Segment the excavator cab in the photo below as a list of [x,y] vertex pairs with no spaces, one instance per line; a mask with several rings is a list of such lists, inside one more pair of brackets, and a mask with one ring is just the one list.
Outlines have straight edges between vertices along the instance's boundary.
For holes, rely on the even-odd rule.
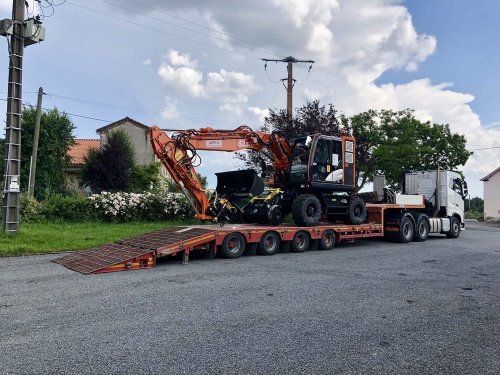
[[289,176],[291,188],[312,188],[313,190],[347,192],[353,191],[355,186],[354,181],[354,140],[350,137],[344,136],[340,137],[328,136],[318,134],[311,136],[303,137],[292,140],[293,150]]

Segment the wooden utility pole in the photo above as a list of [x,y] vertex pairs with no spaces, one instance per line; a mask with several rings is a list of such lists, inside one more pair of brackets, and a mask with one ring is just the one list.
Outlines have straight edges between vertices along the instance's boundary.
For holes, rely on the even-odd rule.
[[38,145],[39,139],[40,123],[41,117],[42,97],[44,93],[41,86],[38,91],[38,95],[36,113],[34,135],[33,141],[32,160],[32,164],[30,170],[28,193],[29,196],[33,196],[34,194],[35,181],[37,162]]
[[274,59],[270,59],[262,58],[262,60],[266,62],[265,68],[267,68],[267,62],[286,62],[287,64],[288,77],[286,79],[282,79],[282,81],[287,81],[286,90],[287,88],[287,117],[290,122],[292,120],[293,106],[293,88],[295,80],[293,78],[293,63],[311,63],[309,70],[311,69],[312,65],[315,61],[311,60],[298,60],[291,56],[285,58],[280,60]]
[[17,233],[19,225],[19,204],[20,186],[21,132],[22,94],[22,72],[24,41],[23,32],[24,26],[25,0],[13,0],[13,9],[12,13],[13,25],[13,32],[11,36],[8,83],[7,106],[6,132],[5,147],[5,159],[2,207],[3,216],[2,223],[2,229],[7,234],[13,234]]

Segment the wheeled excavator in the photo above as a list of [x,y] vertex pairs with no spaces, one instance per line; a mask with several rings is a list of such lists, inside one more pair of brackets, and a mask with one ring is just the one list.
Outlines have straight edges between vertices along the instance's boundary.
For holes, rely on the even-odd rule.
[[[154,152],[165,167],[178,187],[192,204],[196,212],[195,217],[201,221],[250,223],[281,224],[285,216],[291,213],[295,223],[300,226],[315,226],[321,220],[335,221],[340,219],[349,224],[362,224],[367,218],[365,202],[355,194],[355,137],[343,134],[339,137],[313,134],[288,140],[279,132],[275,131],[268,133],[253,130],[247,126],[241,126],[233,130],[206,128],[173,131],[170,136],[156,125],[150,129],[150,139]],[[273,162],[274,176],[267,176],[266,185],[264,181],[265,176],[259,176],[255,170],[249,169],[217,173],[217,187],[212,190],[204,189],[195,168],[200,162],[198,150],[205,150],[233,152],[243,150],[254,150],[263,154]]]

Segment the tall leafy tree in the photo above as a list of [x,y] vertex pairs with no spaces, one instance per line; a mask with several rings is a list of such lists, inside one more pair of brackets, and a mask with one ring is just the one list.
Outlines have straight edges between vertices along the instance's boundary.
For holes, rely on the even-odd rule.
[[359,185],[362,186],[373,179],[374,174],[384,174],[389,185],[398,190],[401,184],[402,176],[405,171],[420,170],[430,170],[438,168],[451,170],[466,163],[470,154],[466,147],[466,141],[465,136],[451,132],[449,125],[418,121],[411,110],[396,111],[388,110],[374,111],[370,110],[343,120],[344,124],[350,128],[357,140],[357,169],[361,174]]
[[[42,198],[49,194],[66,192],[64,169],[70,166],[71,161],[68,152],[69,147],[73,145],[75,141],[73,133],[75,126],[67,114],[55,108],[41,114],[38,149],[37,166],[35,180],[35,197]],[[22,190],[27,190],[30,170],[31,159],[33,147],[33,140],[35,123],[36,109],[32,108],[25,108],[22,113],[21,166],[21,186]]]
[[128,191],[132,182],[132,177],[136,163],[135,162],[135,156],[133,147],[128,137],[123,131],[116,130],[109,133],[105,143],[99,150],[91,149],[86,157],[82,172],[82,184],[90,186],[92,190],[96,192],[105,191]]

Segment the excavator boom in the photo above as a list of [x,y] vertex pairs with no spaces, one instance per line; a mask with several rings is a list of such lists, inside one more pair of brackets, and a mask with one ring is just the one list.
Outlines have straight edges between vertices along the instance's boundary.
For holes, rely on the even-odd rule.
[[[216,220],[221,211],[232,206],[228,201],[217,201],[216,195],[213,202],[207,195],[195,170],[194,166],[199,160],[197,150],[206,150],[231,152],[243,150],[250,150],[261,151],[265,148],[271,153],[277,177],[283,187],[286,187],[287,181],[286,175],[289,168],[292,152],[292,148],[284,137],[279,133],[269,133],[257,132],[246,126],[242,126],[233,130],[219,130],[211,128],[193,129],[174,132],[171,136],[156,126],[152,126],[150,132],[150,138],[154,152],[167,169],[180,190],[184,192],[193,205],[196,211],[196,218],[202,220]],[[256,174],[252,171],[232,171],[218,174],[219,181],[216,193],[230,193],[234,195],[251,195],[260,194],[261,187],[259,182],[256,182]]]

